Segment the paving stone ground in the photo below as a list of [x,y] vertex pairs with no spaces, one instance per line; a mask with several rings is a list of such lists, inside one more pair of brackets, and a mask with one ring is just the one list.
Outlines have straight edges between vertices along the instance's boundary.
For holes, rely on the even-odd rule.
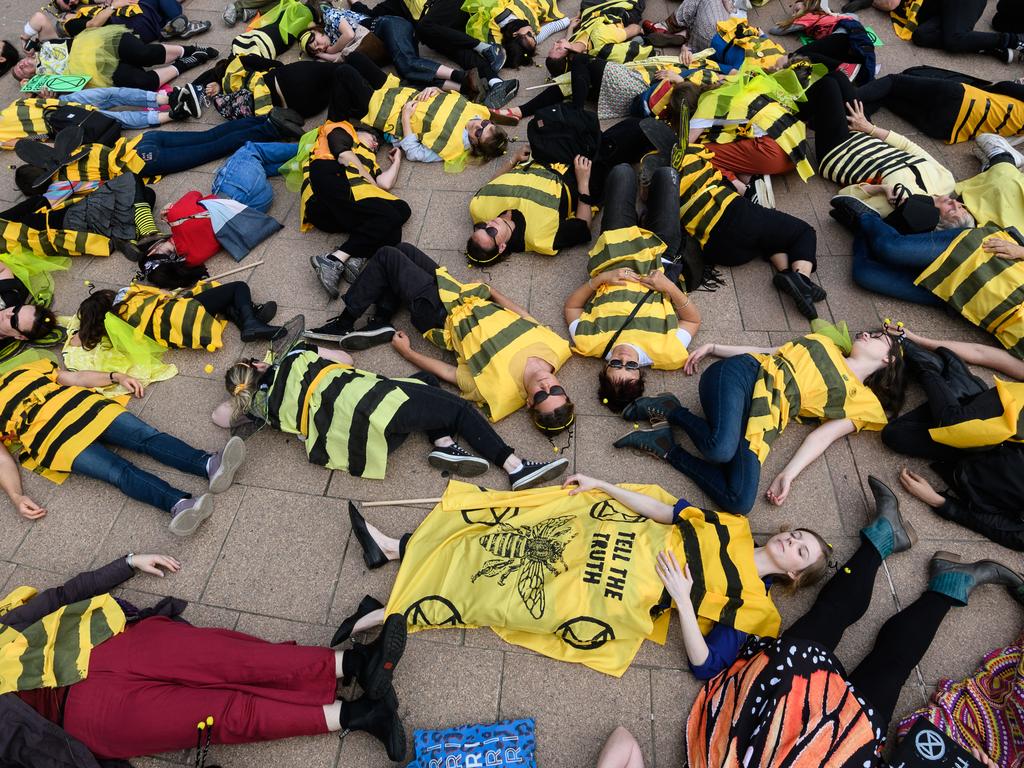
[[[338,623],[367,592],[385,599],[396,572],[393,567],[367,573],[349,528],[345,501],[439,496],[446,482],[424,462],[425,440],[412,438],[392,457],[387,482],[363,480],[309,465],[295,439],[267,431],[249,442],[250,458],[232,491],[218,498],[216,515],[195,536],[181,541],[167,532],[165,517],[98,482],[76,476],[60,487],[23,472],[27,492],[51,511],[38,523],[23,522],[10,508],[0,514],[0,585],[50,585],[130,551],[169,553],[184,562],[180,575],[163,580],[137,575],[124,594],[142,605],[168,593],[191,601],[185,617],[196,624],[227,627],[277,640],[326,644]],[[665,647],[648,644],[621,680],[550,660],[504,643],[487,630],[424,632],[412,637],[395,682],[407,730],[527,716],[537,720],[539,764],[549,768],[593,766],[604,737],[619,723],[636,733],[650,766],[672,768],[684,764],[683,728],[698,686],[686,669],[676,624]],[[492,167],[470,167],[460,175],[445,174],[439,166],[407,163],[396,189],[414,210],[404,236],[462,277],[486,279],[563,333],[562,300],[585,276],[585,248],[574,248],[553,258],[520,254],[488,271],[468,271],[460,251],[469,230],[467,199],[492,174]],[[868,510],[867,476],[873,473],[898,490],[897,470],[905,464],[932,477],[923,462],[903,459],[884,448],[874,432],[841,441],[803,473],[782,509],[759,502],[749,516],[755,533],[771,534],[784,524],[812,525],[824,534],[843,558],[853,552]],[[939,311],[904,304],[866,293],[850,279],[850,237],[827,217],[833,186],[817,177],[805,184],[794,175],[774,181],[778,207],[812,222],[818,232],[819,281],[830,293],[823,317],[847,320],[852,328],[872,328],[888,315],[934,337],[987,341],[981,333]],[[868,613],[844,639],[837,656],[851,669],[865,655],[885,618],[914,599],[926,584],[926,560],[940,547],[971,557],[996,557],[1021,568],[1021,557],[937,516],[898,489],[905,513],[922,535],[916,548],[887,562]],[[615,481],[654,482],[701,505],[708,502],[689,481],[658,461],[616,451],[609,443],[628,426],[596,402],[596,362],[574,358],[560,375],[580,412],[574,435],[556,440],[575,469]],[[256,300],[275,299],[284,317],[301,312],[316,325],[341,310],[340,302],[329,302],[310,270],[306,258],[336,245],[335,236],[298,232],[297,198],[278,179],[272,212],[286,227],[246,259],[265,263],[246,275]],[[169,357],[181,370],[176,378],[154,386],[133,408],[152,424],[211,450],[226,439],[208,417],[224,396],[221,374],[240,354],[262,354],[259,345],[243,345],[232,327],[216,355],[176,351]],[[697,342],[776,344],[807,331],[806,323],[771,286],[768,264],[754,263],[724,272],[728,283],[717,292],[695,295],[705,319]],[[1011,640],[1021,627],[1020,610],[999,589],[980,590],[969,608],[953,611],[902,696],[899,714],[922,704],[940,676],[963,677],[989,648]],[[375,741],[358,733],[341,742],[333,735],[214,750],[217,762],[228,768],[373,768],[390,764]],[[940,65],[992,79],[1012,79],[1023,72],[980,56],[950,56],[899,42],[885,16],[871,9],[861,16],[885,41],[878,55],[884,74],[918,64]],[[87,279],[100,287],[123,287],[135,271],[119,254],[106,258],[79,258],[57,280],[56,310],[70,315],[85,296]],[[911,136],[964,179],[980,170],[967,145],[948,148],[884,111],[875,121]],[[520,412],[496,426],[500,433],[525,456],[550,457],[553,449]],[[209,191],[217,163],[164,179],[155,187],[160,207],[192,189]],[[222,0],[186,0],[188,16],[213,21],[213,30],[195,41],[227,50],[232,35],[220,19]],[[426,514],[426,506],[371,509],[366,517],[389,533],[411,531]],[[696,380],[656,370],[649,375],[648,392],[670,390],[696,408]],[[409,374],[409,367],[387,347],[358,354],[359,366],[387,374]],[[764,472],[766,484],[792,454],[808,429],[794,424],[778,442]],[[13,39],[38,0],[10,0],[0,5],[0,29]],[[18,202],[9,153],[1,170],[0,200],[5,206]],[[789,622],[811,603],[813,594],[777,597],[784,617]],[[783,3],[773,0],[750,16],[765,29],[786,13]],[[134,761],[139,767],[154,768],[191,762],[184,752]],[[670,9],[665,0],[648,0],[646,17],[662,20]],[[198,481],[160,468],[160,474],[190,490],[201,490]],[[543,83],[544,69],[520,70],[523,87]],[[210,109],[198,126],[174,125],[169,131],[217,125],[221,118]],[[0,81],[0,103],[17,95],[12,77]],[[213,274],[235,265],[223,252],[209,264]],[[502,475],[492,470],[483,483],[504,487]],[[579,9],[577,1],[562,2],[567,15]],[[994,1],[978,28],[988,30]],[[525,142],[525,125],[510,133]]]

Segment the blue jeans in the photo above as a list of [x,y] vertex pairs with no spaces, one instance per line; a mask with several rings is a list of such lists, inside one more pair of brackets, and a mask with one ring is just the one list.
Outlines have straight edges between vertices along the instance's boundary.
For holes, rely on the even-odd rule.
[[854,239],[852,271],[854,282],[867,290],[901,300],[929,306],[943,306],[944,302],[929,291],[914,284],[916,278],[963,230],[959,229],[943,230],[903,236],[878,215],[864,214],[858,220],[860,234]]
[[281,165],[295,156],[298,146],[292,143],[262,143],[248,142],[238,150],[218,169],[212,187],[212,193],[217,196],[230,198],[266,213],[269,209],[273,200],[273,190],[267,178],[279,174]]
[[86,475],[117,486],[127,496],[169,512],[178,501],[191,496],[187,493],[174,488],[165,481],[137,467],[127,460],[111,451],[100,442],[146,454],[165,465],[203,478],[207,478],[207,462],[211,455],[193,448],[177,438],[161,432],[127,411],[118,416],[102,434],[99,439],[80,453],[73,462],[72,472]]
[[699,382],[699,398],[706,417],[700,418],[682,406],[669,414],[669,421],[685,431],[704,458],[698,458],[677,445],[666,457],[674,467],[695,481],[720,509],[736,514],[747,514],[752,507],[757,494],[761,468],[757,455],[751,449],[744,435],[749,414],[754,385],[760,371],[760,364],[753,356],[744,354],[718,361],[705,371]]
[[406,19],[396,16],[380,16],[374,23],[373,32],[384,44],[388,50],[398,74],[401,78],[417,85],[428,86],[433,85],[437,77],[438,62],[420,57],[412,23]]
[[266,117],[250,117],[229,121],[205,131],[150,131],[144,134],[136,147],[136,152],[145,163],[141,176],[164,175],[189,170],[204,164],[230,155],[248,142],[272,142],[282,139],[276,127]]
[[[78,92],[65,94],[58,98],[62,104],[70,103],[95,107],[106,116],[119,122],[122,128],[130,130],[148,128],[159,124],[159,114],[157,110],[156,93],[134,88],[111,87],[86,89]],[[139,108],[146,111],[116,111],[115,107],[128,107]]]

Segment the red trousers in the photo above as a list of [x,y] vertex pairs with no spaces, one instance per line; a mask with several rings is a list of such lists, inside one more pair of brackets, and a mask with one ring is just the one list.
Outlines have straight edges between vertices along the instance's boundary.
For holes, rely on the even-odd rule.
[[738,140],[727,144],[708,143],[704,146],[715,155],[711,164],[730,181],[740,174],[761,175],[777,175],[784,174],[795,169],[795,165],[773,138],[765,136],[756,138]]
[[100,758],[125,758],[195,747],[198,722],[213,715],[212,741],[216,743],[244,743],[328,732],[322,706],[335,702],[335,653],[329,649],[284,643],[276,644],[230,630],[201,628],[155,616],[134,625],[92,650],[88,678],[70,686],[65,708],[64,728]]

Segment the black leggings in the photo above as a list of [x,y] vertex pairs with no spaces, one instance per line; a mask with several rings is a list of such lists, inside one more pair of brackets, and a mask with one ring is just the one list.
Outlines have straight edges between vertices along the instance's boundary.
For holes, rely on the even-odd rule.
[[356,51],[347,56],[345,63],[337,66],[333,74],[333,83],[328,111],[328,120],[333,121],[358,119],[366,115],[373,92],[383,87],[387,79],[387,74],[366,56]]
[[419,372],[412,377],[424,381],[428,386],[404,382],[395,382],[410,398],[398,408],[386,430],[389,451],[395,450],[409,434],[423,431],[432,442],[443,437],[463,437],[472,450],[499,468],[515,452],[501,438],[477,408],[462,398],[440,388],[440,383],[435,375],[425,372]]
[[942,49],[952,53],[987,52],[1009,47],[1010,41],[1006,33],[974,31],[974,27],[984,12],[987,0],[925,0],[918,13],[918,26],[912,36],[912,42],[921,47]]
[[732,202],[714,227],[703,251],[705,260],[712,265],[737,266],[759,258],[766,259],[777,253],[785,253],[788,258],[788,267],[799,261],[810,262],[812,271],[816,270],[816,232],[807,222],[784,212],[759,206],[742,197]]
[[238,325],[240,319],[249,315],[252,305],[251,290],[245,281],[234,281],[201,291],[192,297],[210,314],[223,317]]
[[113,86],[155,91],[160,87],[159,77],[155,71],[145,69],[145,67],[159,66],[165,63],[167,51],[160,43],[144,43],[133,34],[126,33],[121,36],[117,48],[118,63],[112,75]]
[[[878,720],[887,722],[891,719],[902,688],[913,669],[923,658],[953,601],[945,595],[929,591],[923,593],[915,602],[892,616],[878,632],[872,650],[848,676],[848,680],[878,713]],[[809,611],[782,633],[782,637],[811,641],[834,653],[846,630],[862,617],[870,604],[876,574],[882,562],[880,555],[872,544],[864,540],[855,554],[835,574],[823,588]]]
[[801,119],[814,130],[816,156],[820,163],[831,151],[849,138],[851,134],[847,121],[846,104],[856,99],[858,93],[845,75],[838,72],[830,72],[807,90],[807,100],[800,105],[799,112]]
[[403,306],[408,307],[413,326],[421,333],[444,326],[447,315],[439,295],[436,280],[437,263],[410,243],[401,243],[396,246],[381,247],[369,260],[344,296],[345,307],[344,314],[354,322],[372,306],[376,307],[374,317],[386,322]]
[[415,26],[417,36],[420,42],[454,61],[463,71],[476,67],[482,80],[486,81],[499,75],[475,49],[481,42],[466,33],[466,25],[470,18],[468,13],[462,9],[462,0],[431,0],[426,5],[423,15]]
[[[572,93],[570,99],[572,104],[579,109],[584,109],[587,100],[597,103],[607,60],[582,54],[571,54],[570,71]],[[565,98],[559,86],[549,86],[532,99],[519,107],[524,118],[533,115],[542,108],[563,102]]]

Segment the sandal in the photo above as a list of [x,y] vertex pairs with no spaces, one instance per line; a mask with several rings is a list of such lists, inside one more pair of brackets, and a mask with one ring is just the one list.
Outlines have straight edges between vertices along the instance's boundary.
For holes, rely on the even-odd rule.
[[490,117],[491,121],[499,125],[513,126],[517,126],[522,119],[521,112],[517,117],[518,108],[503,107],[490,110]]

